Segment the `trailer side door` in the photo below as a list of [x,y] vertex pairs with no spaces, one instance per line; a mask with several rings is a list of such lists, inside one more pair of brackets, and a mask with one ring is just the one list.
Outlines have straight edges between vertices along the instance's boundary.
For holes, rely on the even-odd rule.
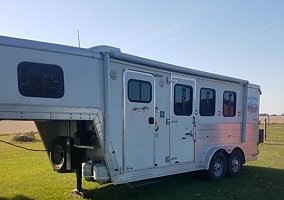
[[131,171],[145,169],[154,167],[154,143],[155,121],[155,100],[154,95],[155,85],[154,76],[151,74],[140,72],[127,70],[124,74],[124,171]]
[[195,119],[194,115],[195,105],[195,80],[185,77],[172,77],[172,86],[171,91],[172,95],[171,106],[171,116],[169,121],[170,127],[170,156],[168,160],[173,164],[175,163],[194,162],[195,137]]

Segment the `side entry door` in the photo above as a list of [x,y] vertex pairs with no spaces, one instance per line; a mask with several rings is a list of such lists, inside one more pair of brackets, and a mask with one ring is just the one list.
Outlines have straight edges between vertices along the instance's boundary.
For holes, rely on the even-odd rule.
[[195,91],[195,87],[196,81],[189,78],[183,77],[172,77],[172,86],[171,90],[172,92],[171,99],[172,97],[171,106],[171,114],[169,123],[170,125],[170,163],[174,164],[175,163],[194,162],[195,138],[195,119],[194,115],[195,107],[195,97],[196,99]]
[[155,84],[154,76],[151,74],[140,72],[127,70],[124,74],[124,172],[145,169],[154,167],[154,153],[155,113],[155,101],[154,94]]

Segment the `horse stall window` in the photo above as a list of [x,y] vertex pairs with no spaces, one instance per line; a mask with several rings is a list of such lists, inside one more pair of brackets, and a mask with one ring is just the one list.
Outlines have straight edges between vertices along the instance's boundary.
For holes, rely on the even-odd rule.
[[200,93],[200,115],[203,116],[214,116],[215,114],[215,110],[216,94],[215,90],[210,88],[201,88]]
[[234,117],[236,114],[236,93],[231,91],[225,91],[223,94],[223,116],[226,117]]
[[152,100],[152,86],[150,82],[140,80],[130,79],[128,82],[128,97],[129,101],[133,102],[144,103],[150,103]]
[[192,113],[193,95],[193,88],[190,86],[186,85],[176,84],[174,90],[174,111],[175,115],[179,115],[190,116]]
[[29,62],[21,62],[18,66],[18,85],[19,91],[23,96],[30,97],[56,98],[61,98],[64,94],[64,78],[63,71],[60,66],[55,65],[39,63]]

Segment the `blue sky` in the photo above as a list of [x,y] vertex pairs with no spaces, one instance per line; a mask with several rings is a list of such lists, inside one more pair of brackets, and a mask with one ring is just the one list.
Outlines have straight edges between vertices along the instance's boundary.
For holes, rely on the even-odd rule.
[[0,35],[68,45],[78,46],[77,35],[77,30],[80,30],[81,47],[90,47],[104,44],[121,48],[123,52],[182,66],[239,78],[246,79],[253,83],[261,85],[263,93],[261,97],[261,112],[280,114],[284,112],[284,61],[284,0],[195,0],[142,0],[138,1],[130,0],[83,0],[79,1],[71,0],[50,0],[46,1],[34,0],[0,0]]

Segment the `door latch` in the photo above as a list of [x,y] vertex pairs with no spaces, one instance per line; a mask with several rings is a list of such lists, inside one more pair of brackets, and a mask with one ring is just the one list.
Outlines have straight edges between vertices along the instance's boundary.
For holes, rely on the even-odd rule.
[[167,164],[168,163],[172,161],[177,160],[177,157],[174,157],[166,156],[165,160]]

